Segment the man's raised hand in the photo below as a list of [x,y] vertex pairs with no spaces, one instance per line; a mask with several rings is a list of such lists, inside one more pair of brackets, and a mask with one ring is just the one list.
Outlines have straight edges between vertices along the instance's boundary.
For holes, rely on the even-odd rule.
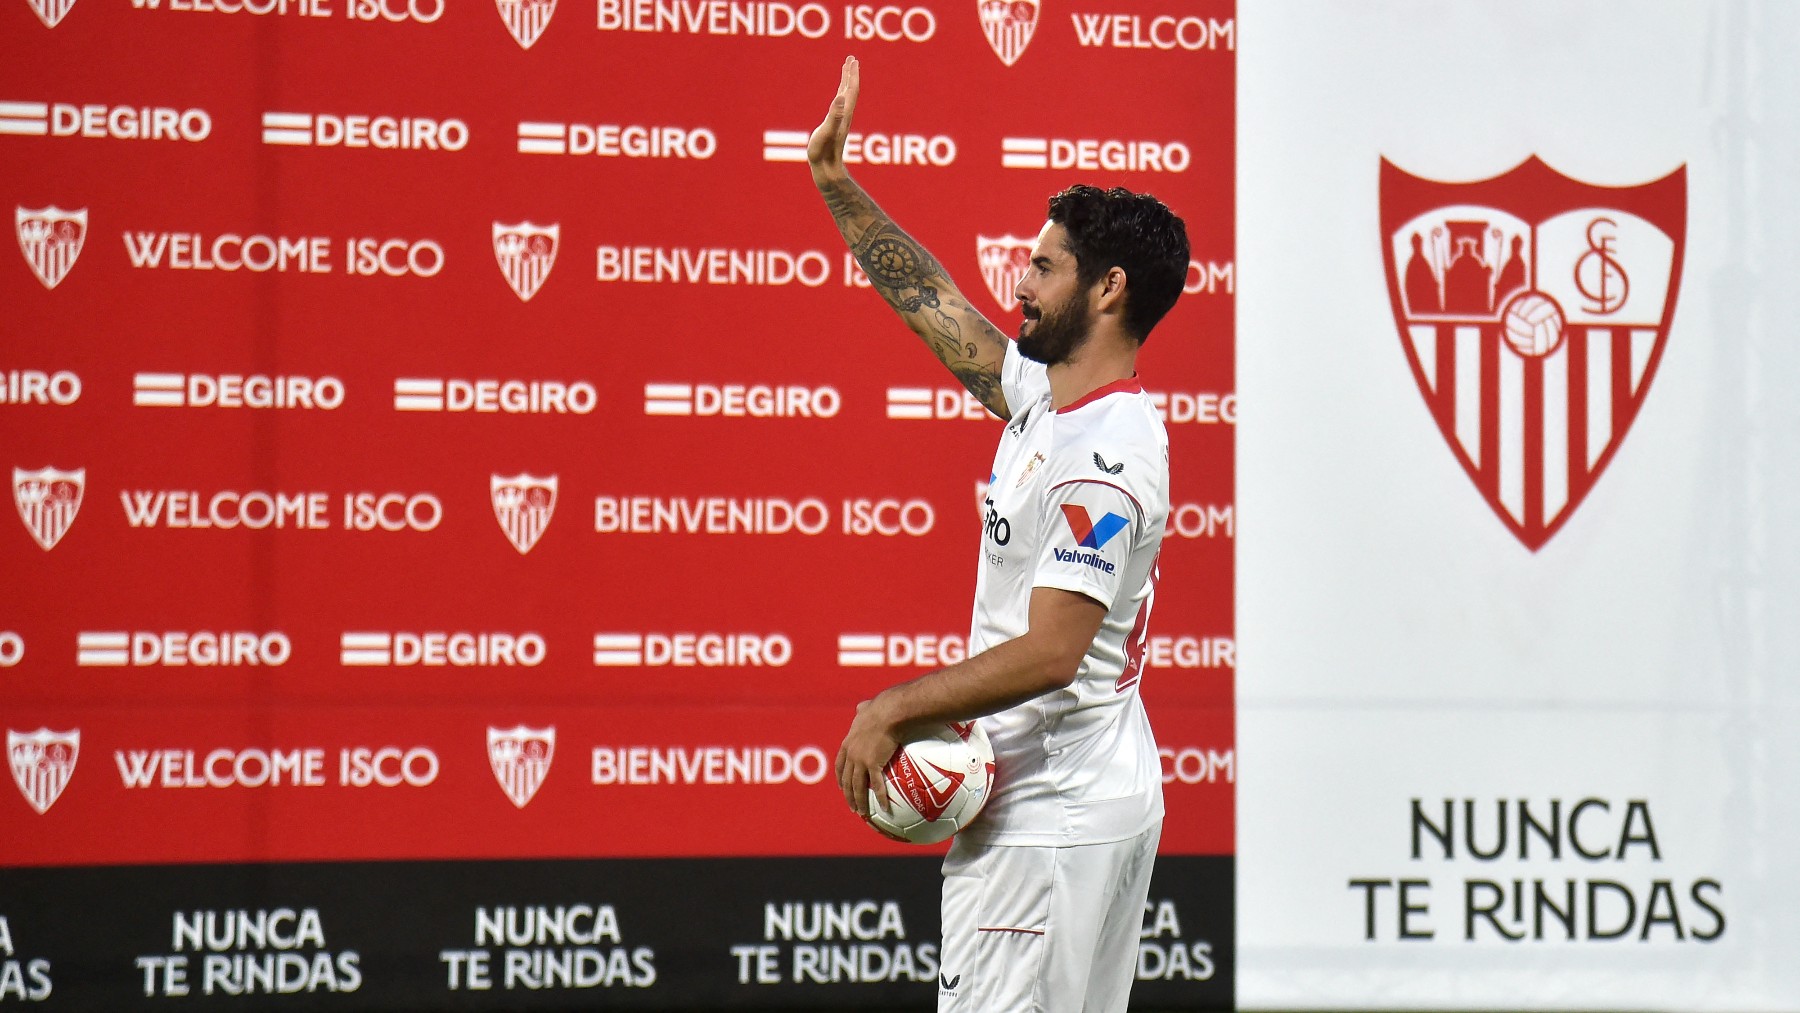
[[838,89],[823,120],[810,136],[807,151],[808,159],[816,184],[845,176],[843,156],[860,86],[860,71],[858,61],[853,57],[847,57],[843,65]]

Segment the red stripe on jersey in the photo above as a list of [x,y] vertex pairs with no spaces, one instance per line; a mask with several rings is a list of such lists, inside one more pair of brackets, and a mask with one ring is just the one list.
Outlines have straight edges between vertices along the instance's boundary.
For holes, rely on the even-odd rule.
[[1142,393],[1144,389],[1137,375],[1104,385],[1089,392],[1070,404],[1058,409],[1053,409],[1057,413],[1066,413],[1077,409],[1113,393]]
[[1117,490],[1131,500],[1141,517],[1145,514],[1141,504],[1131,492],[1114,483],[1092,478],[1077,478],[1063,482],[1051,487],[1052,491],[1072,484],[1099,484]]
[[1141,603],[1131,631],[1125,641],[1126,663],[1115,685],[1115,693],[1124,693],[1139,681],[1143,673],[1147,643],[1147,634],[1150,615],[1154,605],[1156,585],[1160,578],[1160,550],[1157,558],[1153,559],[1150,576],[1150,592]]

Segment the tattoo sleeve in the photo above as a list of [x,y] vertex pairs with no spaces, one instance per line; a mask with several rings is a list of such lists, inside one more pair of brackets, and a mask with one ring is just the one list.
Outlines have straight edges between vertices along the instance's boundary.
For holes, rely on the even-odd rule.
[[893,222],[855,182],[846,178],[821,185],[821,194],[851,252],[874,287],[972,395],[1003,420],[1011,416],[1002,391],[1000,372],[1007,338],[978,312],[962,295],[933,256]]

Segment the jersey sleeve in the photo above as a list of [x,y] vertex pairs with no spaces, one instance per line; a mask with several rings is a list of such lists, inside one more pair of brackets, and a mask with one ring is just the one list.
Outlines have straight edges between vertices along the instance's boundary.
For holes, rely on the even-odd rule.
[[1146,514],[1138,503],[1124,488],[1103,480],[1072,479],[1050,487],[1045,498],[1043,529],[1047,533],[1035,566],[1033,586],[1058,588],[1084,594],[1111,609],[1120,594]]

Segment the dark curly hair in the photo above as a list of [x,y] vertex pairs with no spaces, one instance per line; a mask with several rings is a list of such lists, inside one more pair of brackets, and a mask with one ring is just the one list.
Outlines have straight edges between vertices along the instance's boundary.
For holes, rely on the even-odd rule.
[[1048,204],[1048,218],[1066,229],[1070,251],[1076,259],[1078,279],[1084,287],[1090,286],[1115,265],[1123,270],[1127,278],[1124,324],[1127,330],[1141,345],[1181,294],[1187,274],[1190,250],[1184,222],[1156,197],[1116,187],[1105,190],[1080,183],[1050,197]]

